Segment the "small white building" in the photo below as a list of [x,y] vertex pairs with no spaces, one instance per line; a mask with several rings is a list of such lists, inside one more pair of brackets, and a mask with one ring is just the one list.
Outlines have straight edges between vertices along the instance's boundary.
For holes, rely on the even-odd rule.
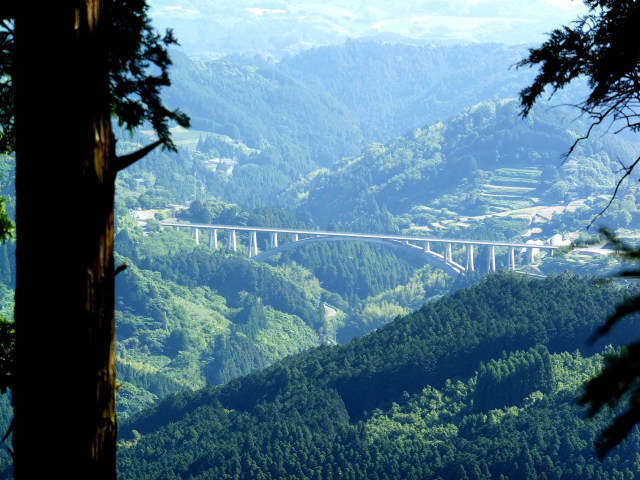
[[571,242],[572,241],[563,239],[562,235],[558,234],[556,234],[551,237],[549,241],[550,245],[555,246],[567,246],[571,244]]

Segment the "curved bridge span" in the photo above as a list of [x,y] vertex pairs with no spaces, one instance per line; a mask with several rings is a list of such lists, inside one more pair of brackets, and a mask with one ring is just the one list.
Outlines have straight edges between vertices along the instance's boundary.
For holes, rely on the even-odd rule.
[[[377,244],[406,253],[408,253],[425,263],[429,263],[444,269],[450,274],[457,274],[466,269],[453,261],[446,263],[442,255],[432,251],[425,252],[422,248],[414,245],[393,240],[362,237],[355,240]],[[288,242],[259,253],[253,257],[256,260],[261,261],[266,259],[281,252],[307,244],[314,243],[319,243],[347,241],[354,241],[354,238],[330,235],[318,237],[310,237],[301,239],[296,242]]]
[[[430,263],[444,269],[453,275],[469,271],[475,271],[479,264],[481,270],[492,272],[496,270],[496,248],[506,252],[508,269],[516,269],[516,261],[530,265],[534,264],[535,254],[541,251],[551,255],[557,246],[526,243],[518,243],[463,239],[456,239],[400,235],[326,231],[247,226],[219,225],[162,222],[162,226],[180,229],[190,229],[196,242],[200,244],[200,233],[209,232],[209,247],[214,250],[223,246],[232,251],[239,251],[238,232],[248,233],[247,255],[259,261],[286,250],[313,243],[336,241],[361,241],[380,244],[387,247],[413,253],[426,263]],[[268,235],[268,241],[262,243],[268,247],[260,252],[258,248],[257,234]],[[220,233],[227,236],[224,241],[220,241]],[[454,255],[461,257],[456,262]]]

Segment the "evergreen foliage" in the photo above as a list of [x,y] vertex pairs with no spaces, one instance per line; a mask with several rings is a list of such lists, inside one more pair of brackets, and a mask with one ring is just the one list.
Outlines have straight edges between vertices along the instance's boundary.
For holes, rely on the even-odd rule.
[[192,286],[188,288],[162,278],[158,272],[140,269],[124,258],[118,258],[128,264],[127,270],[119,276],[117,284],[117,379],[128,388],[118,395],[118,412],[120,420],[162,396],[188,388],[202,387],[206,383],[217,384],[264,367],[285,356],[320,344],[318,333],[297,316],[289,315],[263,304],[261,299],[246,293],[236,294],[236,306],[229,308],[227,300],[206,286]]
[[369,245],[356,242],[325,243],[313,244],[283,252],[278,262],[294,262],[312,271],[319,280],[324,288],[333,292],[338,292],[353,307],[366,298],[406,283],[413,268],[409,260],[383,247]]
[[[636,451],[640,440],[636,432],[608,460],[597,460],[590,443],[606,419],[588,423],[583,420],[584,411],[575,405],[581,382],[600,368],[602,343],[590,347],[585,339],[627,293],[612,283],[563,275],[536,280],[505,274],[489,275],[478,285],[426,305],[367,336],[340,347],[322,347],[285,359],[269,368],[218,387],[171,395],[149,410],[130,418],[121,430],[119,475],[128,479],[156,477],[229,478],[371,478],[375,479],[438,478],[616,478],[638,470]],[[628,327],[638,332],[640,325],[635,318]],[[621,335],[610,339],[615,345],[625,342]]]

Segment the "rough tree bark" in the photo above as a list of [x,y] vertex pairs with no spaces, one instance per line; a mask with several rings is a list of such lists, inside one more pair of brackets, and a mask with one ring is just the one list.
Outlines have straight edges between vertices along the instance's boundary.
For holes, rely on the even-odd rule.
[[16,384],[14,390],[14,467],[16,480],[39,478],[42,469],[71,478],[94,479],[115,479],[115,451],[116,429],[115,402],[114,321],[113,208],[116,169],[112,164],[114,146],[110,122],[108,60],[102,26],[106,20],[101,0],[19,2],[15,25],[16,51],[16,116],[17,276],[16,299]]

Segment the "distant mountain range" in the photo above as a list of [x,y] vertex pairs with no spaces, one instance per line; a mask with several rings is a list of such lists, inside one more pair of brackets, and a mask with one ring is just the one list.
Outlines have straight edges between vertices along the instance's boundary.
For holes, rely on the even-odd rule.
[[157,0],[152,2],[152,17],[158,26],[174,28],[185,52],[203,55],[217,55],[229,53],[246,53],[269,54],[279,57],[315,46],[340,43],[348,39],[367,37],[379,40],[401,38],[430,43],[460,43],[493,42],[516,44],[542,41],[544,33],[575,19],[585,9],[581,3],[568,0],[540,0],[521,2],[502,0],[460,0],[441,2],[430,0],[415,1],[402,0],[391,2],[380,0],[369,1],[353,0],[334,2],[311,0],[258,2],[251,0],[239,0],[235,2],[213,2],[201,0]]

